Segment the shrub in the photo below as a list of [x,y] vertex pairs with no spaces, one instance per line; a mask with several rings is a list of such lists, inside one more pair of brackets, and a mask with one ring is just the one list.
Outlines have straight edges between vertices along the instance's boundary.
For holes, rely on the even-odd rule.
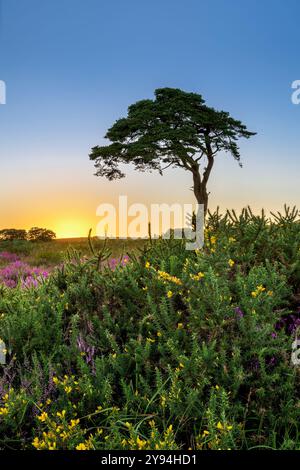
[[19,257],[24,256],[29,256],[32,251],[34,247],[26,240],[12,240],[10,241],[6,241],[0,242],[0,250],[8,252]]
[[298,426],[300,412],[299,371],[290,363],[291,345],[298,326],[299,258],[300,227],[297,220],[291,220],[289,210],[281,220],[267,221],[264,216],[256,217],[248,211],[239,216],[212,214],[208,220],[204,248],[196,252],[187,252],[181,240],[161,240],[146,245],[138,257],[130,255],[126,262],[121,258],[119,263],[103,263],[105,251],[86,260],[74,253],[44,282],[31,289],[9,289],[4,287],[0,291],[0,335],[7,345],[7,362],[0,381],[0,429],[3,447],[27,449],[246,449],[255,448],[300,449]]

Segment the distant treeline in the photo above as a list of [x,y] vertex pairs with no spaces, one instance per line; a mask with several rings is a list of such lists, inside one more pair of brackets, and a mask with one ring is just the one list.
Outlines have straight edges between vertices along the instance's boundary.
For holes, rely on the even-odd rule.
[[28,231],[21,229],[4,229],[0,230],[0,241],[26,240],[31,241],[51,241],[56,238],[56,234],[52,231],[48,229],[36,227],[33,227]]

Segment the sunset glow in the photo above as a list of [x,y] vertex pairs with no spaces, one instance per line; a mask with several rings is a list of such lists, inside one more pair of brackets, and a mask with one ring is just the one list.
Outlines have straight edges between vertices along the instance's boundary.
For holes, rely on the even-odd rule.
[[[209,24],[217,19],[211,5],[193,2],[194,13],[183,7],[174,7],[178,15],[173,16],[173,3],[167,2],[158,15],[152,4],[144,5],[147,24],[139,21],[140,3],[134,9],[119,1],[117,8],[91,0],[88,7],[75,0],[75,7],[70,8],[70,2],[62,2],[59,11],[49,2],[42,3],[32,0],[30,8],[14,0],[3,3],[1,14],[1,78],[6,84],[6,105],[0,105],[1,138],[0,143],[1,166],[0,179],[0,228],[15,227],[28,229],[33,226],[47,227],[57,232],[58,237],[85,237],[89,229],[97,227],[96,208],[103,202],[116,203],[118,196],[125,193],[131,201],[144,204],[194,201],[190,175],[181,170],[167,169],[164,175],[135,172],[130,166],[124,168],[126,178],[117,182],[94,177],[95,168],[88,157],[92,147],[106,143],[104,136],[107,130],[118,118],[126,116],[128,106],[138,100],[152,98],[154,89],[163,86],[177,87],[202,94],[210,106],[227,110],[258,134],[249,142],[241,142],[242,169],[225,153],[217,157],[209,185],[211,209],[241,208],[249,204],[253,209],[280,210],[284,204],[295,205],[299,199],[299,166],[298,149],[299,107],[291,103],[291,85],[297,77],[292,24],[284,37],[274,35],[274,41],[265,40],[282,26],[282,18],[274,16],[272,25],[264,23],[264,5],[257,6],[259,13],[249,18],[240,6],[219,1],[218,14],[219,42]],[[118,25],[118,35],[111,27],[110,21],[104,22],[99,34],[99,17],[106,18],[113,15]],[[241,60],[230,61],[230,74],[223,74],[220,82],[220,69],[229,65],[222,62],[228,54]],[[237,24],[247,24],[240,32],[241,40],[235,41]],[[199,18],[207,18],[199,37]],[[283,47],[286,51],[284,68],[281,62],[282,54],[277,54]],[[77,48],[79,31],[84,31],[89,26],[87,34],[80,35],[80,47]],[[181,30],[186,32],[185,36],[177,35],[179,18]],[[288,159],[284,138],[288,137]],[[167,37],[168,48],[161,47]],[[267,64],[265,57],[273,58]],[[245,56],[244,43],[248,48]]]
[[53,229],[55,232],[57,236],[57,238],[74,238],[85,237],[89,234],[88,233],[90,227],[86,224],[83,222],[81,223],[77,221],[72,221],[68,222],[63,221],[56,223],[53,224]]

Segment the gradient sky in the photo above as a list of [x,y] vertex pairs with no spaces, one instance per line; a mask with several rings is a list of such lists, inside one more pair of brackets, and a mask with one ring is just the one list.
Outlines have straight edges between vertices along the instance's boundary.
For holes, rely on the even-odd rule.
[[299,38],[300,5],[297,0],[248,0],[217,0],[213,1],[193,0],[1,0],[0,41],[0,78],[7,84],[7,104],[0,106],[0,227],[29,228],[34,225],[45,226],[57,231],[58,236],[85,236],[89,227],[96,228],[96,207],[102,202],[117,202],[118,194],[127,194],[130,202],[193,202],[190,175],[179,170],[168,171],[164,176],[136,172],[128,168],[126,179],[114,182],[93,176],[94,167],[87,157],[91,147],[105,142],[103,138],[107,128],[118,118],[126,115],[127,106],[139,99],[152,98],[154,88],[169,86],[201,93],[209,105],[228,111],[259,135],[241,144],[243,170],[230,156],[219,155],[209,186],[211,192],[210,207],[239,208],[249,204],[255,209],[278,210],[286,203],[300,205],[299,169],[300,107],[291,103],[291,83],[300,78]]

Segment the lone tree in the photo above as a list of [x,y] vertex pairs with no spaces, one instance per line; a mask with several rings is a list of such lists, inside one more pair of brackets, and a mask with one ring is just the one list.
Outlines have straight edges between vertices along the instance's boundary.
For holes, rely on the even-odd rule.
[[118,164],[132,163],[138,171],[158,170],[161,175],[165,169],[170,167],[181,168],[192,173],[193,181],[193,189],[197,202],[204,205],[204,210],[206,214],[208,203],[208,196],[207,185],[217,153],[224,151],[229,153],[240,163],[240,153],[237,143],[238,137],[248,138],[256,134],[247,130],[246,126],[239,121],[234,119],[226,112],[216,110],[207,106],[201,95],[171,88],[162,88],[155,90],[155,100],[148,99],[139,101],[128,108],[128,117],[120,119],[109,129],[105,137],[110,140],[111,144],[106,146],[97,146],[91,149],[90,159],[95,162],[96,176],[103,176],[111,180],[121,178],[125,176]]

